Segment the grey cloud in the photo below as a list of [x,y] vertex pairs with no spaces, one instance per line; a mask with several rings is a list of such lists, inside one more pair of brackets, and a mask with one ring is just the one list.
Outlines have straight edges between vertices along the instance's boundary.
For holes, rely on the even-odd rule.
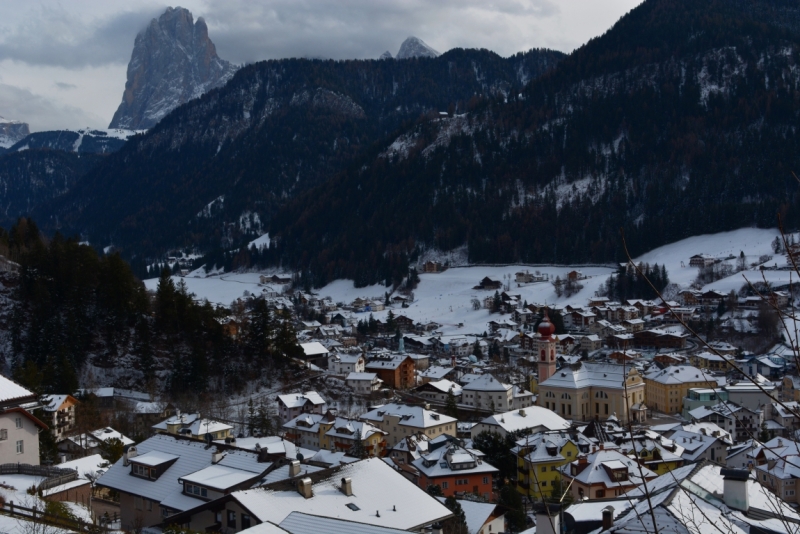
[[72,106],[60,104],[28,90],[5,84],[0,84],[0,114],[9,119],[17,119],[29,123],[31,131],[59,129],[72,129],[82,127],[104,127],[105,120],[82,109]]
[[65,9],[59,5],[43,5],[25,14],[25,18],[12,28],[0,27],[0,60],[9,59],[33,65],[56,66],[71,68],[106,65],[110,63],[126,63],[130,58],[135,36],[149,21],[163,10],[153,10],[152,5],[147,9],[125,12],[98,20],[91,20],[77,9]]
[[58,89],[63,90],[69,90],[76,89],[77,85],[69,83],[61,82],[54,82],[54,84]]
[[[275,0],[268,3],[254,3],[241,0],[208,0],[203,15],[209,25],[211,38],[216,44],[221,57],[237,63],[284,57],[377,58],[386,49],[395,54],[403,40],[410,35],[415,35],[442,52],[454,47],[486,47],[506,56],[529,47],[530,35],[520,35],[510,26],[520,18],[544,22],[560,13],[558,6],[551,0],[497,0],[490,2],[475,0],[457,0],[376,2],[372,0],[342,0],[335,2],[322,2],[311,0]],[[527,31],[536,31],[532,25]]]

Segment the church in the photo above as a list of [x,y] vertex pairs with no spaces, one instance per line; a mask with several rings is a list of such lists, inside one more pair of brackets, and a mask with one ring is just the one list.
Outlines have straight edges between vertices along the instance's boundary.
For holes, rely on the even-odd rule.
[[634,422],[643,422],[647,416],[647,408],[645,404],[645,383],[636,369],[630,365],[592,362],[582,362],[556,369],[557,338],[552,337],[556,329],[546,314],[538,328],[539,336],[536,340],[536,353],[538,357],[538,405],[554,411],[562,417],[576,421],[604,420],[614,415],[624,425],[630,420]]

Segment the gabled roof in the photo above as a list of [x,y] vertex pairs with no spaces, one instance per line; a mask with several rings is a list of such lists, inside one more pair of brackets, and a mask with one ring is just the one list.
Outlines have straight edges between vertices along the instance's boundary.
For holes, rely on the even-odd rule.
[[662,370],[655,370],[645,374],[644,378],[661,384],[670,385],[677,385],[686,383],[705,382],[716,382],[715,378],[707,372],[705,372],[693,366],[685,365],[679,365],[677,366],[670,366]]
[[0,404],[5,405],[11,404],[15,401],[25,402],[31,400],[35,400],[35,396],[34,393],[6,377],[0,374]]
[[509,391],[512,386],[501,382],[489,374],[485,374],[479,376],[465,385],[463,388],[464,391],[505,392]]
[[511,432],[534,428],[538,428],[550,431],[557,430],[563,430],[570,427],[570,423],[551,410],[536,405],[490,416],[482,420],[481,424],[501,427],[507,432]]
[[420,406],[412,406],[394,403],[390,403],[363,414],[360,418],[367,421],[383,422],[385,415],[395,416],[401,418],[398,424],[415,428],[428,428],[448,423],[453,423],[457,421],[455,418],[429,410],[427,410]]
[[[452,515],[449,510],[420,488],[385,463],[382,459],[371,458],[349,464],[327,472],[323,477],[312,477],[312,497],[306,499],[296,489],[294,485],[284,483],[262,488],[233,492],[230,497],[255,514],[258,520],[281,524],[288,515],[296,511],[317,516],[349,520],[353,522],[405,530],[414,530]],[[353,496],[347,496],[341,490],[341,478],[351,478]]]
[[577,389],[591,386],[610,389],[622,389],[624,379],[634,369],[629,365],[623,365],[606,363],[580,362],[579,365],[562,368],[549,378],[541,383],[539,387],[552,387],[572,389]]
[[[160,434],[146,440],[136,446],[137,455],[130,460],[149,465],[158,465],[174,460],[158,479],[152,480],[141,478],[131,474],[131,467],[124,465],[124,458],[117,461],[96,483],[100,486],[147,498],[162,503],[169,498],[170,507],[181,511],[203,501],[182,495],[182,486],[177,482],[181,478],[204,469],[212,464],[212,453],[216,451],[216,447],[208,448],[204,442]],[[254,477],[268,469],[272,463],[258,463],[258,454],[245,451],[228,450],[216,465],[244,471]]]
[[279,402],[284,404],[288,408],[298,408],[307,404],[318,405],[323,405],[327,403],[318,392],[313,391],[309,391],[304,393],[297,393],[281,395],[277,397]]

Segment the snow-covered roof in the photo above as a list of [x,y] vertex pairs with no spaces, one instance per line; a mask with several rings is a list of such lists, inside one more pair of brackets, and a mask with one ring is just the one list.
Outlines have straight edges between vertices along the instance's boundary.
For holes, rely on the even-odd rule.
[[[289,514],[298,510],[311,515],[347,520],[359,523],[406,530],[416,530],[420,527],[443,519],[451,515],[450,511],[423,490],[378,458],[370,458],[343,466],[327,477],[312,483],[312,497],[306,498],[293,488],[285,491],[269,488],[262,488],[232,492],[232,497],[256,516],[261,522],[268,521],[280,525]],[[352,496],[347,496],[341,489],[341,478],[351,478]]]
[[0,374],[0,403],[6,403],[18,399],[23,400],[27,400],[28,397],[33,397],[34,393],[28,390],[22,386]]
[[198,436],[210,433],[214,433],[233,429],[231,425],[208,419],[202,419],[200,420],[195,420],[189,425],[184,426],[184,428],[188,428],[193,436]]
[[[645,467],[637,465],[635,461],[616,450],[603,449],[587,456],[588,465],[579,473],[573,477],[570,473],[570,465],[579,465],[579,460],[574,461],[562,468],[562,472],[585,485],[602,484],[607,488],[625,487],[642,483],[644,479],[656,478],[657,474]],[[604,467],[611,469],[624,469],[627,473],[627,478],[622,481],[615,480],[610,477],[608,472]]]
[[308,403],[315,405],[323,405],[327,403],[318,392],[313,391],[309,391],[302,394],[298,393],[279,395],[278,398],[279,402],[283,403],[287,408],[299,408]]
[[[131,475],[131,467],[123,465],[124,459],[119,460],[98,480],[97,485],[136,495],[142,496],[160,503],[169,498],[170,508],[183,510],[203,503],[198,499],[182,495],[182,486],[177,482],[180,478],[199,471],[212,464],[212,453],[216,452],[216,448],[208,449],[205,443],[182,439],[169,435],[160,434],[146,440],[136,446],[138,454],[130,460],[148,465],[159,465],[167,461],[175,460],[157,479],[153,480]],[[258,455],[247,451],[232,451],[227,451],[217,465],[230,467],[253,473],[264,472],[271,464],[267,463],[258,463]]]
[[483,461],[481,457],[464,448],[453,443],[448,446],[439,448],[428,452],[412,462],[413,466],[429,478],[446,477],[461,473],[467,474],[486,473],[495,473],[499,470],[490,464]]
[[645,374],[644,378],[661,384],[672,385],[700,382],[716,382],[715,378],[707,372],[701,370],[693,366],[685,365],[669,366],[663,370],[657,369]]
[[429,410],[419,406],[411,406],[394,403],[389,403],[364,414],[359,418],[369,421],[383,421],[385,415],[395,416],[400,418],[398,424],[415,428],[428,428],[448,423],[453,423],[457,421],[455,418]]
[[350,372],[345,378],[346,381],[368,381],[372,382],[377,380],[380,381],[377,377],[377,373],[357,372]]
[[71,396],[66,394],[62,395],[51,395],[43,399],[42,400],[42,406],[44,411],[49,412],[53,412],[58,410]]
[[508,392],[512,387],[511,385],[503,383],[489,374],[483,374],[485,375],[480,375],[473,380],[469,381],[463,388],[464,391],[481,391],[485,392],[489,391],[502,392]]
[[551,410],[538,406],[530,406],[525,408],[492,415],[482,420],[481,424],[501,427],[508,433],[527,429],[562,430],[570,427],[570,423]]
[[257,477],[260,474],[221,465],[211,465],[200,470],[180,478],[180,480],[204,486],[222,491],[224,491]]
[[[324,355],[329,353],[328,349],[318,342],[310,342],[308,343],[301,343],[300,345],[304,352],[306,357],[313,356],[317,356]],[[320,326],[318,322],[316,326]]]
[[541,383],[539,387],[552,387],[572,389],[578,389],[591,386],[612,389],[622,389],[624,378],[633,370],[630,365],[625,365],[606,363],[581,362],[580,367],[565,367],[559,370],[553,375]]
[[[468,500],[456,499],[464,513],[467,526],[467,531],[472,534],[479,534],[482,528],[495,514],[498,505],[491,503],[477,502]],[[437,497],[438,500],[443,503],[446,501],[445,497]],[[501,512],[496,515],[499,516],[505,512]]]
[[432,381],[426,384],[444,393],[452,390],[453,394],[457,396],[462,394],[462,387],[458,383],[445,379],[440,379],[442,380]]
[[[359,523],[344,519],[324,517],[307,514],[300,512],[292,512],[279,526],[294,534],[318,534],[322,533],[329,534],[409,534],[406,530],[397,529]],[[251,529],[243,532],[251,533]],[[265,533],[253,533],[257,534],[267,534]]]
[[58,468],[75,470],[78,474],[78,477],[82,479],[87,479],[86,475],[90,474],[94,475],[104,473],[107,469],[107,467],[100,467],[109,463],[99,454],[95,454],[62,463],[57,466]]

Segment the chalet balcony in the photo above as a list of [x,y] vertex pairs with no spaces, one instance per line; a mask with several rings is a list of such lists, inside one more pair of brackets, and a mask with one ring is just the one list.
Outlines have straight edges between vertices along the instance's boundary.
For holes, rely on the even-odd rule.
[[517,466],[517,471],[522,475],[526,475],[528,471],[525,466]]
[[521,480],[518,481],[518,486],[526,490],[528,490],[530,489],[530,485],[528,482]]

